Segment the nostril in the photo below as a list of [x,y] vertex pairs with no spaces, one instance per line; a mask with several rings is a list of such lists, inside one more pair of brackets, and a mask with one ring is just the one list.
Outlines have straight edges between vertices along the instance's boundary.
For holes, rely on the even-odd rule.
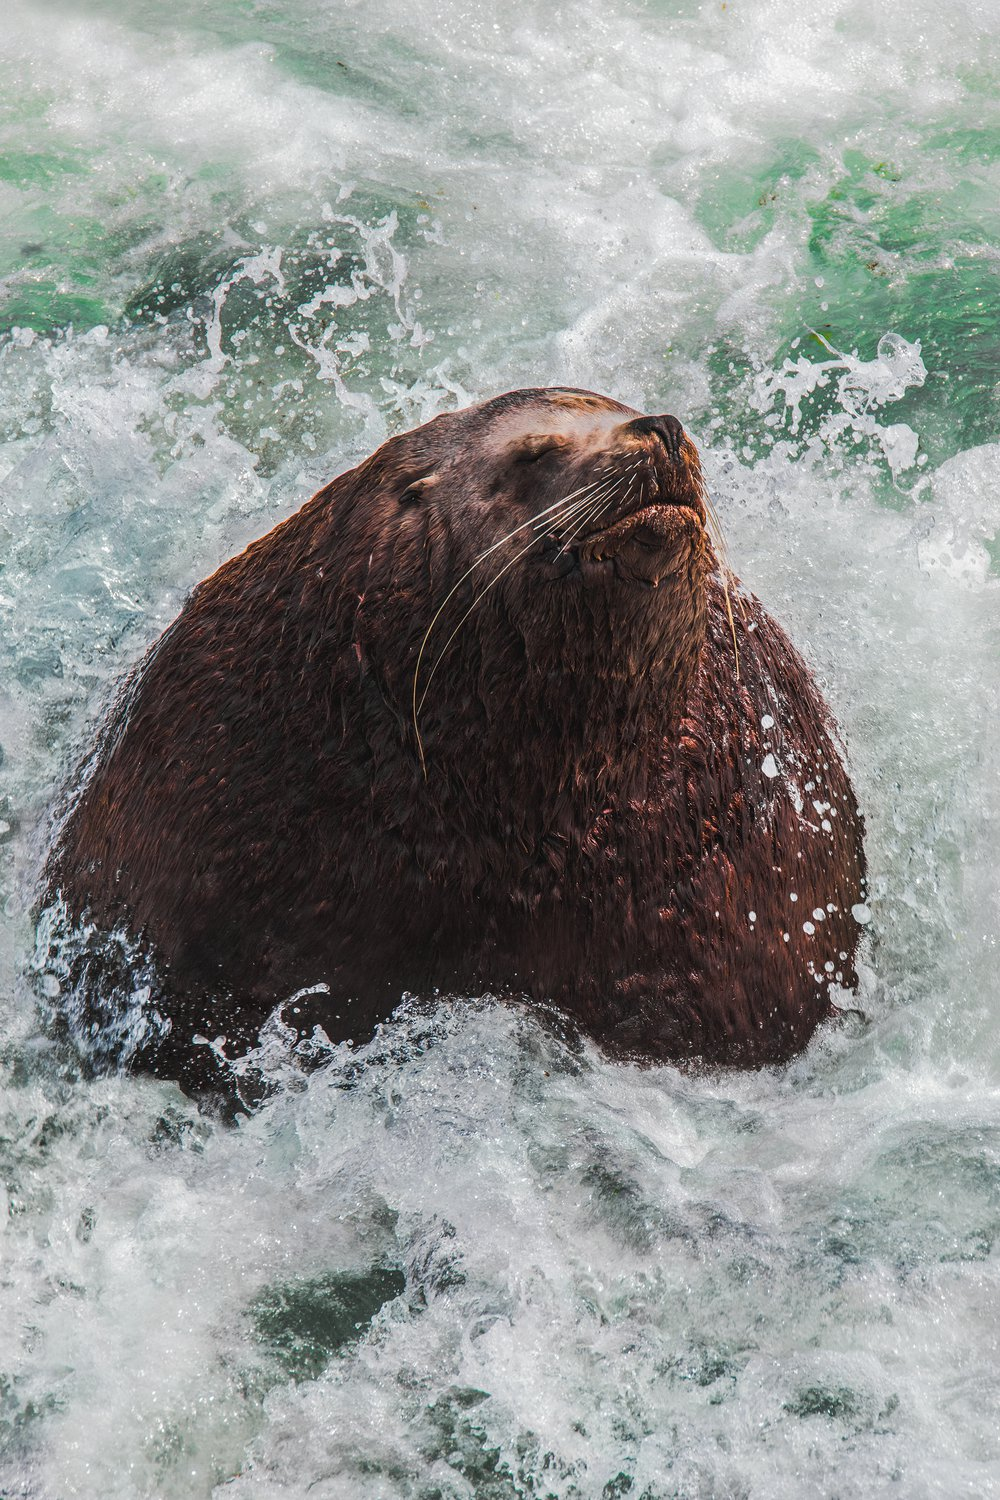
[[628,424],[629,429],[636,433],[654,433],[660,438],[670,457],[676,462],[680,460],[680,446],[685,432],[679,420],[671,415],[663,414],[638,418]]

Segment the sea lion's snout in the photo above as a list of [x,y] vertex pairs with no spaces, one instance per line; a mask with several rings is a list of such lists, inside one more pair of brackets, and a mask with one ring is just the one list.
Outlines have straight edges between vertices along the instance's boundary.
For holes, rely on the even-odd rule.
[[626,444],[626,454],[633,454],[641,460],[645,500],[656,504],[688,507],[695,512],[701,522],[705,521],[705,510],[697,450],[677,418],[667,413],[636,418],[622,424],[619,431]]
[[625,425],[627,430],[638,435],[653,434],[660,439],[670,459],[675,463],[681,462],[681,445],[685,436],[683,426],[675,416],[663,414],[637,418]]
[[599,523],[584,540],[579,553],[585,565],[613,564],[617,578],[656,585],[664,575],[674,572],[693,551],[703,547],[706,512],[697,451],[677,417],[661,414],[631,418],[615,428],[615,443],[622,476],[614,504],[600,516]]

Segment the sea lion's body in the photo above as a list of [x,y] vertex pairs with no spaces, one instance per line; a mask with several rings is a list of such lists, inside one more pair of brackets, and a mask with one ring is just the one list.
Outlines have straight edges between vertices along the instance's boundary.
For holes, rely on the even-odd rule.
[[801,1048],[830,1009],[830,984],[852,988],[859,929],[850,909],[863,898],[862,823],[820,698],[800,657],[755,599],[728,600],[705,532],[696,454],[678,428],[580,392],[525,392],[429,424],[390,443],[201,585],[124,693],[102,753],[63,829],[48,877],[75,917],[132,933],[157,963],[157,1006],[171,1026],[139,1060],[196,1088],[207,1080],[204,1037],[226,1036],[230,1054],[250,1046],[275,1004],[312,985],[309,1014],[332,1039],[366,1037],[406,994],[491,992],[552,1002],[608,1048],[637,1057],[751,1065],[782,1060]]

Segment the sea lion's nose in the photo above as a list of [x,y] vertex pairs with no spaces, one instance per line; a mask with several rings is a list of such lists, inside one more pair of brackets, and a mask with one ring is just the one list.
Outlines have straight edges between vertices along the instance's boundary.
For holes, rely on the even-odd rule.
[[680,445],[684,435],[683,426],[676,417],[666,414],[639,417],[624,425],[626,430],[636,435],[650,433],[654,433],[661,439],[669,456],[676,463],[680,458]]

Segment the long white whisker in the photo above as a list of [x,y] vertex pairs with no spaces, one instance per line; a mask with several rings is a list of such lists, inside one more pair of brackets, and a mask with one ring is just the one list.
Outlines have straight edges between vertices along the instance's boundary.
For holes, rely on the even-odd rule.
[[472,572],[495,551],[519,532],[529,527],[534,527],[546,517],[566,506],[577,497],[586,495],[602,487],[607,468],[597,478],[547,507],[513,529],[481,553],[465,571],[449,591],[433,616],[422,640],[414,670],[411,706],[411,714],[422,768],[426,777],[426,764],[417,719],[420,706],[417,701],[419,674],[425,650],[437,620],[451,599]]
[[614,491],[609,494],[597,496],[582,514],[573,530],[569,532],[556,555],[557,558],[565,554],[582,531],[596,518],[597,514],[608,508],[614,501],[616,497]]
[[[509,569],[536,545],[537,538],[533,537],[527,544],[514,555],[485,587],[475,597],[452,631],[437,658],[425,683],[423,691],[415,708],[415,712],[419,714],[437,670],[462,627],[484,596]],[[570,514],[575,514],[590,507],[593,502],[593,497],[589,496],[570,508]],[[604,489],[613,488],[615,481],[609,481]]]
[[582,513],[577,515],[577,524],[567,536],[556,555],[557,559],[568,550],[574,539],[601,507],[605,507],[614,501],[617,490],[618,480],[611,485],[606,487],[591,498]]
[[[591,506],[563,544],[556,556],[560,556],[568,549],[584,527],[596,519],[598,515],[603,514],[617,498],[613,487],[611,495],[594,497]],[[626,500],[631,492],[635,472],[637,465],[615,480],[615,486],[626,477],[631,476],[625,494],[621,497],[622,503]]]
[[603,516],[611,505],[617,501],[619,504],[623,504],[629,500],[632,490],[631,482],[622,497],[613,496],[605,503],[599,507],[592,520],[597,521]]
[[[439,615],[455,593],[475,569],[493,553],[513,537],[530,526],[535,526],[548,515],[566,505],[576,497],[601,486],[602,482],[600,478],[560,499],[512,529],[477,556],[445,597],[432,620],[424,640],[424,645]],[[419,670],[419,656],[416,669]]]
[[[718,515],[711,500],[705,480],[701,478],[699,482],[699,490],[706,514],[706,528],[718,555],[726,613],[734,650],[736,680],[740,679],[740,657],[729,582],[735,583],[735,576],[729,560],[728,550]],[[737,591],[735,598],[742,618],[746,617],[741,597]]]

